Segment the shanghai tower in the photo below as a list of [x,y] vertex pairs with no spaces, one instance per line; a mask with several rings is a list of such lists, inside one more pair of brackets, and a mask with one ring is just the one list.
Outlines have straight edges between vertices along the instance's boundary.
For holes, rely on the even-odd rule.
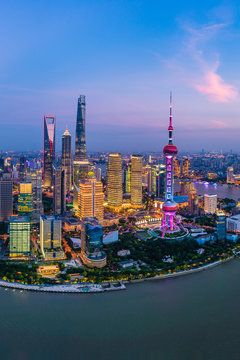
[[73,192],[73,206],[76,213],[78,210],[78,199],[79,185],[80,181],[82,181],[87,177],[89,166],[86,149],[85,123],[85,113],[86,99],[85,95],[80,95],[78,99],[77,115],[76,126],[75,151],[75,156],[73,174],[73,183],[74,187]]

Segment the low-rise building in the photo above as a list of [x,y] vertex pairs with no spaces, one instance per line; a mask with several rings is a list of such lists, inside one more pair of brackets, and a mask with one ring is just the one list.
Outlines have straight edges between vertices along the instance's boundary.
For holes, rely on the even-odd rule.
[[81,231],[81,221],[75,218],[67,218],[64,220],[63,227],[64,231],[69,232],[77,232]]
[[117,252],[117,255],[121,257],[123,257],[129,255],[130,255],[130,250],[121,250]]
[[119,262],[119,265],[122,269],[131,268],[135,266],[137,266],[137,262],[132,259],[128,259],[130,260],[126,260]]
[[116,242],[119,240],[119,234],[118,230],[110,232],[109,233],[104,235],[103,238],[103,244],[108,244]]
[[37,273],[42,276],[49,276],[56,275],[61,272],[60,271],[58,265],[41,265],[43,266],[39,266],[37,270]]
[[80,249],[81,247],[81,239],[79,238],[72,238],[71,236],[70,240],[74,249]]

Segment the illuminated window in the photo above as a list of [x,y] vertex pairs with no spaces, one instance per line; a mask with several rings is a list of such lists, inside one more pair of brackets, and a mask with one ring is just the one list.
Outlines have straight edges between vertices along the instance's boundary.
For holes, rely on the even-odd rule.
[[171,171],[171,165],[168,165],[167,167],[167,171]]
[[167,185],[171,185],[171,180],[167,180]]
[[167,178],[170,179],[171,179],[171,172],[167,173]]

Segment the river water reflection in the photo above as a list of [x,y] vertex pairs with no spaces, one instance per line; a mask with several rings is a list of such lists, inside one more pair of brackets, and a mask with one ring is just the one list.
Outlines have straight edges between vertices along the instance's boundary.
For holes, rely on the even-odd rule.
[[240,260],[237,259],[206,271],[173,279],[158,281],[150,281],[131,285],[124,291],[100,294],[74,295],[31,293],[0,289],[0,302],[1,306],[0,319],[1,359],[84,359],[162,359],[166,360],[215,359],[234,359],[239,360],[240,338],[240,327],[239,323],[240,315]]
[[[194,184],[197,191],[199,195],[210,194],[217,194],[218,198],[228,198],[236,200],[240,199],[240,188],[239,186],[225,185],[217,185],[207,184],[196,182]],[[180,191],[180,186],[177,180],[176,179],[175,186],[175,191]]]

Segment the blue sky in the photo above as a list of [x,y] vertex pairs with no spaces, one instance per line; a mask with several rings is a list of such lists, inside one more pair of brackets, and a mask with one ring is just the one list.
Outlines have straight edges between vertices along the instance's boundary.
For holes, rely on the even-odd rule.
[[166,144],[169,98],[169,91],[173,90],[175,137],[175,142],[182,151],[211,150],[238,150],[240,129],[239,98],[240,77],[239,73],[240,53],[239,45],[240,35],[240,6],[237,1],[203,1],[199,2],[181,1],[121,1],[88,0],[66,1],[14,1],[0,2],[0,127],[0,149],[29,150],[42,148],[43,114],[55,114],[57,123],[57,148],[60,149],[61,136],[67,124],[74,139],[77,99],[80,94],[87,94],[87,147],[89,151],[159,151]]

